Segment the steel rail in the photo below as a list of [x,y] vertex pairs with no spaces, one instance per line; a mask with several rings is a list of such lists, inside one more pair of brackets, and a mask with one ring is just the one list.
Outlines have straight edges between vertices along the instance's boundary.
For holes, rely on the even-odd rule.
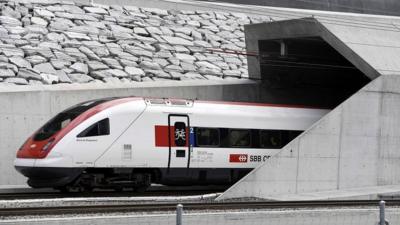
[[[147,212],[151,211],[158,212],[175,211],[177,203],[169,203],[133,204],[96,205],[65,206],[47,207],[37,207],[15,208],[0,208],[0,218],[14,216],[38,216],[53,215],[76,214],[114,213],[139,212]],[[203,210],[220,210],[263,209],[286,209],[291,208],[295,209],[306,208],[324,208],[347,207],[353,207],[378,206],[379,201],[375,200],[359,200],[353,201],[347,200],[345,201],[286,201],[264,202],[219,202],[197,203],[184,203],[184,207],[185,211],[194,210],[202,211]],[[400,206],[400,200],[387,200],[387,206]]]
[[86,197],[139,197],[162,196],[180,196],[201,195],[219,192],[223,192],[225,190],[223,189],[219,190],[166,190],[158,191],[160,190],[152,191],[148,191],[140,193],[131,191],[124,191],[120,192],[110,191],[80,192],[63,193],[55,191],[54,192],[48,191],[50,192],[32,192],[10,193],[0,193],[0,200],[8,200],[31,199],[38,199],[61,198]]

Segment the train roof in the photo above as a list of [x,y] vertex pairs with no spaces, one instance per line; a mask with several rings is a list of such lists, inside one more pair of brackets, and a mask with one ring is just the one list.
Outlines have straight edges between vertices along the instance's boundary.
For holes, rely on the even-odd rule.
[[104,98],[87,101],[83,102],[66,109],[66,110],[62,112],[67,113],[72,113],[79,114],[84,112],[91,108],[92,108],[103,103],[117,99],[121,99],[118,97],[110,97],[108,98]]
[[123,99],[127,99],[131,98],[132,101],[140,99],[144,100],[147,105],[162,106],[172,106],[191,107],[194,103],[215,104],[225,105],[248,106],[270,107],[287,108],[295,108],[314,109],[318,109],[327,110],[328,108],[317,107],[313,106],[302,105],[290,104],[274,104],[268,103],[246,102],[220,101],[206,100],[181,99],[177,98],[166,98],[150,97],[128,96],[123,97],[111,97],[92,100],[81,103],[74,106],[65,111],[70,110],[77,113],[85,111],[100,104],[111,101],[116,100]]

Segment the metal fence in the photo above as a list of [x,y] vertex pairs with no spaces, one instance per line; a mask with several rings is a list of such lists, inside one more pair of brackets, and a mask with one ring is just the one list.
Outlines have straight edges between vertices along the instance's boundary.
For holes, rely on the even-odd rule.
[[276,225],[390,225],[400,224],[400,208],[393,208],[386,212],[385,207],[385,202],[381,200],[375,209],[370,208],[360,209],[349,208],[337,209],[324,209],[292,210],[294,209],[277,211],[270,210],[266,211],[249,211],[245,212],[241,211],[233,212],[223,212],[195,213],[191,212],[184,214],[183,211],[183,205],[177,205],[176,216],[176,225],[202,224],[207,225],[213,225],[217,224],[226,225],[251,225],[255,224]]
[[80,215],[70,216],[66,215],[61,217],[33,218],[11,219],[2,220],[0,217],[0,225],[6,224],[9,225],[46,225],[50,224],[67,225],[110,225],[108,224],[117,225],[177,225],[382,225],[386,224],[395,225],[400,225],[400,207],[389,207],[385,208],[384,202],[379,203],[377,201],[376,207],[362,207],[356,208],[352,207],[334,208],[304,208],[298,209],[294,208],[280,209],[239,210],[211,209],[207,211],[192,211],[181,205],[177,205],[176,212],[173,211],[160,213],[130,213],[114,215],[113,214],[95,215]]

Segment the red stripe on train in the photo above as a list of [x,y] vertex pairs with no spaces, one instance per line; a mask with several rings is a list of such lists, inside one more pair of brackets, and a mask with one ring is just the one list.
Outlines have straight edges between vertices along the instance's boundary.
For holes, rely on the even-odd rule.
[[[156,125],[155,128],[155,146],[158,147],[169,147],[168,136],[168,126],[160,125]],[[178,147],[175,142],[175,128],[176,127],[172,126],[170,128],[170,139],[171,147]],[[183,146],[178,146],[181,147],[188,147],[188,130],[186,127],[186,144]]]

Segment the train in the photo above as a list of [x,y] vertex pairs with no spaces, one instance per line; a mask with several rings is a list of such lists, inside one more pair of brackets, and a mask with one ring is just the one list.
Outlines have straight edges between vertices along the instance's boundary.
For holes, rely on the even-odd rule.
[[27,184],[34,188],[52,188],[63,191],[91,191],[95,188],[121,190],[131,189],[137,191],[146,190],[151,184],[174,185],[227,185],[235,183],[258,165],[278,153],[280,149],[325,115],[330,110],[294,105],[281,105],[243,102],[207,101],[183,99],[134,97],[113,97],[87,101],[73,106],[61,112],[46,123],[27,139],[17,152],[14,164],[17,171],[28,178]]

